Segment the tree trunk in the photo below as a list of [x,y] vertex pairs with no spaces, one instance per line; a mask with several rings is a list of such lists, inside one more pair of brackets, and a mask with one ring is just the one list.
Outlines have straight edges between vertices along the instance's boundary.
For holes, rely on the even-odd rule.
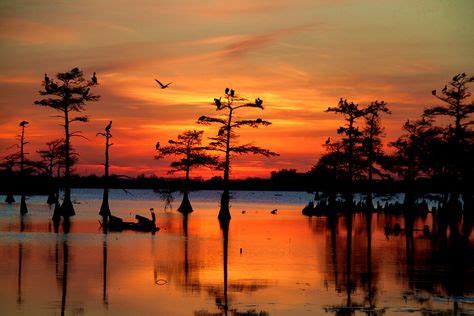
[[231,128],[232,112],[232,108],[229,113],[229,116],[227,128],[226,153],[225,157],[224,176],[224,188],[223,193],[221,197],[221,204],[218,217],[219,220],[225,220],[227,221],[231,219],[230,209],[229,204],[230,200],[229,187],[230,160],[230,148]]
[[65,115],[65,152],[66,150],[65,157],[65,173],[64,194],[64,198],[60,210],[61,215],[65,218],[68,218],[75,215],[74,208],[71,199],[70,176],[70,141],[69,124],[68,111],[67,109],[64,111]]
[[181,203],[178,209],[178,212],[185,214],[187,214],[193,212],[193,209],[191,203],[189,199],[188,192],[186,189],[183,194],[183,198]]
[[100,209],[99,215],[104,216],[102,217],[107,217],[111,215],[111,213],[109,205],[109,190],[108,188],[104,188],[103,192],[103,196],[102,203]]
[[187,160],[186,173],[184,189],[183,194],[183,198],[181,204],[178,209],[178,212],[185,214],[187,214],[193,212],[193,209],[191,203],[189,199],[188,190],[189,186],[189,182],[190,162],[190,145],[188,144],[187,156]]
[[[24,137],[24,131],[25,127],[23,125],[22,127],[21,141],[20,158],[20,171],[21,181],[23,182],[25,181],[24,172],[24,144],[25,146]],[[20,209],[20,215],[24,215],[28,213],[28,209],[26,203],[26,198],[24,193],[23,192],[21,196]]]
[[24,194],[22,194],[21,197],[20,210],[20,214],[22,215],[26,215],[24,214],[28,213],[28,209],[26,203],[26,198]]

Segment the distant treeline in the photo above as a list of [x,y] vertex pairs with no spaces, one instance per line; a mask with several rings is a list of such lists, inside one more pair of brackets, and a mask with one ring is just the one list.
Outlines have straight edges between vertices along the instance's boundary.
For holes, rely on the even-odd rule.
[[[259,178],[231,179],[229,185],[231,190],[301,191],[312,192],[318,191],[331,192],[340,192],[346,190],[347,182],[343,181],[328,181],[311,172],[301,173],[293,169],[284,169],[279,171],[272,172],[270,178]],[[108,187],[115,189],[147,189],[171,191],[181,191],[186,178],[169,178],[143,175],[127,178],[111,175],[108,180]],[[412,190],[418,193],[427,193],[444,192],[452,190],[453,184],[441,178],[421,178],[416,180],[415,190],[407,181],[390,179],[377,180],[373,192],[382,194],[387,193],[405,192]],[[50,188],[44,184],[51,180],[45,175],[27,175],[23,182],[18,176],[0,172],[0,194],[11,192],[18,194],[22,192],[29,194],[48,194]],[[74,175],[71,179],[72,188],[104,188],[104,178],[96,175],[82,176]],[[208,179],[196,178],[190,179],[189,188],[193,190],[222,190],[223,184],[223,177],[215,177]],[[368,182],[364,180],[354,181],[353,185],[356,192],[367,192]]]

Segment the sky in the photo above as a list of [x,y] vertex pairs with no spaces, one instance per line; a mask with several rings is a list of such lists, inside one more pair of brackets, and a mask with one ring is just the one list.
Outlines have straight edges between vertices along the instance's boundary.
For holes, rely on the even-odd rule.
[[[40,1],[0,1],[0,156],[12,152],[21,119],[29,121],[27,150],[33,160],[46,142],[62,136],[63,130],[54,110],[34,105],[45,71],[50,77],[78,66],[88,78],[95,70],[100,84],[95,90],[102,100],[86,105],[90,122],[76,124],[73,130],[80,129],[89,140],[75,138],[72,143],[81,156],[75,171],[81,174],[101,174],[103,167],[103,139],[95,136],[112,119],[114,144],[111,150],[111,173],[128,175],[166,175],[171,159],[153,160],[156,141],[164,143],[186,129],[204,129],[206,136],[214,136],[216,128],[196,125],[198,116],[217,114],[211,101],[229,87],[251,99],[259,97],[264,101],[265,110],[251,109],[241,114],[242,118],[263,118],[272,122],[272,126],[241,131],[240,143],[252,143],[278,152],[280,156],[267,159],[256,156],[242,156],[233,160],[232,178],[252,176],[268,177],[271,171],[292,167],[302,172],[310,169],[324,151],[322,145],[328,136],[335,137],[342,118],[323,111],[329,106],[335,106],[341,96],[361,105],[377,100],[385,100],[393,113],[384,119],[387,142],[397,137],[405,120],[417,118],[425,107],[437,104],[430,91],[442,87],[455,73],[474,73],[474,0],[280,0],[210,1],[158,0]],[[221,176],[220,170],[196,170],[192,176]],[[154,78],[164,82],[173,82],[169,89],[158,89]]]

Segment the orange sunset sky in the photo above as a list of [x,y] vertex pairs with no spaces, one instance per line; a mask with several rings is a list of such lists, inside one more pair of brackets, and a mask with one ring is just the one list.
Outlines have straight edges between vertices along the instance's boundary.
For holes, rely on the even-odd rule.
[[[251,98],[263,98],[265,111],[249,110],[245,117],[261,117],[274,122],[269,128],[242,130],[241,143],[252,142],[278,152],[281,156],[269,159],[247,156],[234,161],[232,177],[268,176],[270,171],[285,168],[307,171],[324,151],[321,145],[328,136],[334,136],[341,117],[322,112],[329,106],[335,106],[341,96],[363,105],[376,99],[388,102],[393,114],[384,120],[388,141],[398,136],[404,119],[417,117],[425,106],[436,104],[430,90],[442,87],[456,72],[474,73],[474,0],[429,0],[363,0],[181,1],[132,1],[112,0],[90,1],[0,1],[0,155],[9,154],[19,131],[18,122],[24,120],[31,122],[27,132],[29,158],[37,158],[36,152],[47,141],[60,137],[64,133],[53,110],[34,105],[44,73],[53,74],[78,66],[88,77],[96,70],[100,85],[94,90],[102,96],[101,101],[88,104],[86,113],[90,118],[90,123],[74,125],[90,140],[75,139],[73,144],[81,156],[76,171],[82,174],[102,173],[103,139],[94,135],[113,119],[114,146],[111,151],[112,172],[118,174],[149,174],[165,175],[170,160],[153,161],[155,141],[164,142],[185,129],[196,128],[196,119],[201,115],[215,115],[215,107],[210,103],[228,86]],[[173,83],[170,89],[158,90],[154,78]],[[206,176],[221,175],[219,171],[202,170],[193,174]],[[199,127],[212,137],[214,127]]]

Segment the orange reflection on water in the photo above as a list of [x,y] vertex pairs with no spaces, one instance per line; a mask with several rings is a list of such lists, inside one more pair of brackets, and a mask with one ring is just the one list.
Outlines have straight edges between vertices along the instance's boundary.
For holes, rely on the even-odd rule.
[[[420,314],[427,310],[438,311],[456,309],[472,310],[473,276],[473,239],[458,240],[428,237],[423,234],[424,225],[432,225],[431,215],[406,222],[402,215],[373,215],[369,218],[362,214],[332,218],[304,218],[295,205],[279,205],[278,215],[269,214],[274,203],[234,204],[232,219],[228,228],[220,226],[215,216],[216,208],[200,207],[186,219],[179,213],[158,213],[158,224],[162,228],[156,235],[128,232],[103,234],[95,220],[87,216],[74,218],[69,235],[50,232],[47,216],[34,215],[21,221],[17,215],[3,216],[0,223],[0,251],[3,257],[0,261],[0,304],[5,315],[24,314],[128,314],[203,315],[213,313],[234,314],[253,310],[282,315],[361,313],[399,314],[407,310]],[[385,227],[397,223],[403,228],[399,235],[386,235]],[[209,205],[199,201],[198,206]]]

